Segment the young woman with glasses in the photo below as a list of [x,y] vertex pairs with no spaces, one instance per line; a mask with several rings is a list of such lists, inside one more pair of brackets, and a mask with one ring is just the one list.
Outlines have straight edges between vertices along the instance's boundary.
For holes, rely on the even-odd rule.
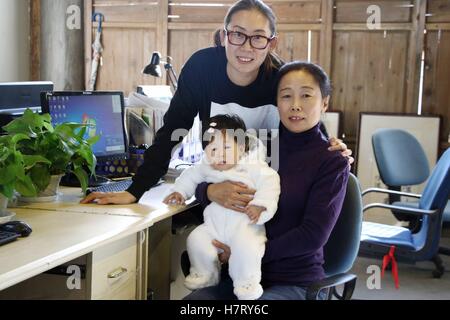
[[[134,203],[166,173],[173,149],[182,139],[172,139],[172,133],[178,129],[189,130],[198,114],[201,121],[207,121],[210,117],[220,114],[235,114],[242,118],[249,129],[278,129],[280,120],[276,106],[276,96],[275,79],[282,62],[273,52],[277,44],[276,19],[271,9],[260,0],[240,0],[229,9],[224,22],[224,29],[217,32],[215,38],[216,46],[200,50],[193,54],[184,65],[179,77],[178,88],[171,101],[169,109],[164,117],[164,126],[158,131],[154,143],[145,153],[145,160],[135,176],[132,184],[127,191],[114,193],[90,193],[81,203],[88,203],[95,201],[99,204],[125,204]],[[229,182],[208,186],[208,197],[222,206],[242,212],[255,191],[242,184]],[[351,152],[342,141],[332,138],[330,150],[341,150],[343,155],[349,157]]]

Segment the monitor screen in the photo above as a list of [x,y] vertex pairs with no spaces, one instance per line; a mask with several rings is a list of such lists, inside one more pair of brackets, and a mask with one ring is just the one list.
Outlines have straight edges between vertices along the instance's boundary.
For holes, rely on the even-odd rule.
[[99,135],[100,139],[97,143],[93,145],[93,151],[99,161],[122,159],[127,158],[127,148],[124,124],[124,100],[122,92],[50,92],[41,94],[43,112],[50,114],[54,125],[64,122],[73,122],[87,124],[91,125],[86,132],[86,139],[90,136]]
[[25,110],[29,108],[36,112],[41,112],[41,108],[40,93],[44,91],[53,91],[53,82],[33,81],[35,82],[8,82],[0,83],[0,114],[22,115]]

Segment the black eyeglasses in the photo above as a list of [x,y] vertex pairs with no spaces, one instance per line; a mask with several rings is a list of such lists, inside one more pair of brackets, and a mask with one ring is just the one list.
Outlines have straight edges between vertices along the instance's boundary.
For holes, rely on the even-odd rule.
[[266,48],[270,42],[274,37],[269,38],[261,35],[255,35],[249,36],[243,33],[236,31],[229,31],[225,29],[224,30],[227,36],[229,43],[233,45],[240,46],[244,45],[248,39],[249,39],[251,47],[255,49],[261,50]]

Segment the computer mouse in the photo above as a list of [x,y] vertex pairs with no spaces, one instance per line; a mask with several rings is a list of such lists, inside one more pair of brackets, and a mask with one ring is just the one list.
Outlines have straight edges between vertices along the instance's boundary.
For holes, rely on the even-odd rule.
[[11,221],[4,224],[0,225],[0,230],[20,234],[21,237],[27,237],[31,234],[32,230],[32,228],[26,223],[22,221]]

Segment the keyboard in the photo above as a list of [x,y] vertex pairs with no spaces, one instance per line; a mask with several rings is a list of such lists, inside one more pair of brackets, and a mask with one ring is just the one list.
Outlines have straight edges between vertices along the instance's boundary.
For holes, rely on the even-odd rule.
[[127,179],[115,182],[111,182],[97,187],[87,189],[87,194],[94,192],[106,192],[104,193],[111,192],[119,192],[127,190],[132,183],[132,179],[130,178],[131,179]]
[[[106,192],[104,193],[113,192],[117,192],[126,191],[132,183],[133,182],[131,178],[130,179],[120,180],[122,181],[113,182],[97,187],[93,188],[89,188],[85,194],[89,194],[93,192]],[[154,187],[158,186],[164,182],[164,180],[160,180],[157,184],[152,187]]]
[[21,236],[19,234],[5,231],[0,231],[0,245],[4,245],[5,244],[13,241],[17,239],[17,238]]

